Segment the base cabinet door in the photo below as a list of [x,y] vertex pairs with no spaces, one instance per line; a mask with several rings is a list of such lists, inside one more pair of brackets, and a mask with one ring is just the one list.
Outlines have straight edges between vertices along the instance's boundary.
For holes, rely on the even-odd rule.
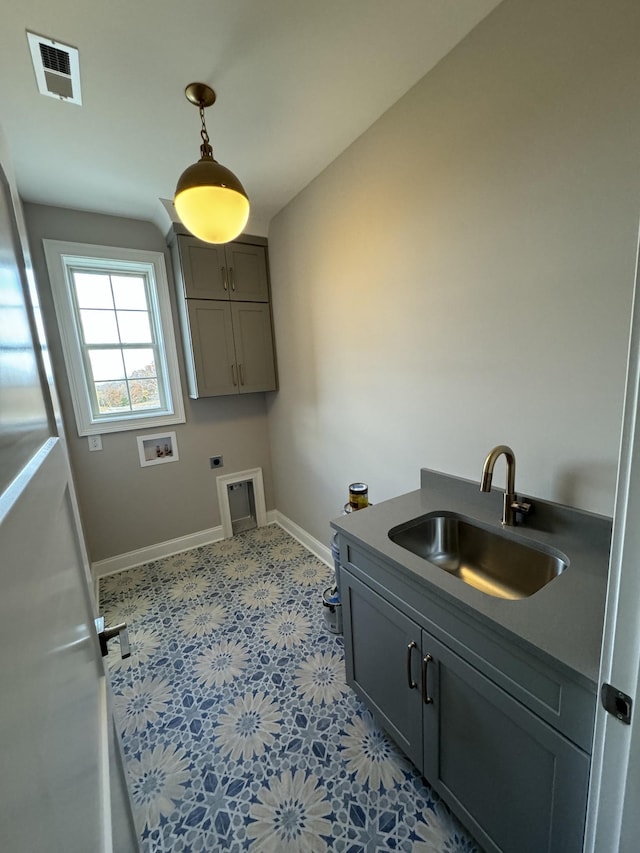
[[347,682],[374,713],[381,723],[416,766],[422,768],[422,711],[420,685],[420,628],[411,620],[347,572],[341,572]]
[[424,706],[424,775],[469,828],[488,853],[580,853],[582,848],[590,757],[427,632],[422,633],[423,652],[432,656],[427,671],[426,691],[430,702]]

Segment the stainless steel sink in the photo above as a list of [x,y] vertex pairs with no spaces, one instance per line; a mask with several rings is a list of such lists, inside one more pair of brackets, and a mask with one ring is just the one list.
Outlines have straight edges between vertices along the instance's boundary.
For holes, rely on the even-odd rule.
[[568,567],[569,561],[565,555],[553,549],[525,543],[511,534],[507,535],[478,525],[470,520],[449,512],[435,512],[393,528],[388,535],[392,541],[460,579],[469,585],[489,595],[512,600],[529,597],[554,579]]

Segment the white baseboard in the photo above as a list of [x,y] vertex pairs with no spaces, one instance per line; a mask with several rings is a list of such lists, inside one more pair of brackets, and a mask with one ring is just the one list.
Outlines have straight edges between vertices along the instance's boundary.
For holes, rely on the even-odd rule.
[[[224,538],[222,525],[169,540],[92,563],[91,570],[97,593],[98,583],[100,578],[133,568],[148,562],[165,558],[189,549],[217,542]],[[322,544],[298,525],[276,510],[271,510],[266,512],[266,524],[277,524],[297,540],[319,559],[331,567],[334,567],[330,548]]]
[[154,560],[162,559],[189,549],[213,543],[224,538],[221,525],[216,527],[162,542],[92,563],[91,568],[93,578],[96,579],[135,567]]
[[334,568],[334,563],[330,547],[325,545],[315,538],[301,527],[280,512],[276,510],[274,511],[274,521],[293,537],[297,540],[320,560],[325,563],[331,568]]

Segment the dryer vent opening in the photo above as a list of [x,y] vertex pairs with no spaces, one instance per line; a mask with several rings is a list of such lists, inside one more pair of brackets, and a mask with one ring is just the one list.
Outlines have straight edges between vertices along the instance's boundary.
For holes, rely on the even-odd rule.
[[231,483],[227,485],[229,507],[233,534],[234,535],[257,527],[256,508],[254,490],[254,485],[252,479],[239,482]]
[[238,533],[258,527],[262,527],[267,523],[263,480],[261,467],[216,477],[216,481],[222,530],[224,538],[230,538]]

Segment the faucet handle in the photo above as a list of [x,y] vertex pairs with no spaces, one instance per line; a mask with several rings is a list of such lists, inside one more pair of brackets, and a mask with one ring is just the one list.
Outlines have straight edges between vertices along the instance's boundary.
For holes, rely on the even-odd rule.
[[518,512],[524,515],[528,515],[532,510],[533,506],[532,503],[515,500],[511,502],[510,507],[514,512]]

